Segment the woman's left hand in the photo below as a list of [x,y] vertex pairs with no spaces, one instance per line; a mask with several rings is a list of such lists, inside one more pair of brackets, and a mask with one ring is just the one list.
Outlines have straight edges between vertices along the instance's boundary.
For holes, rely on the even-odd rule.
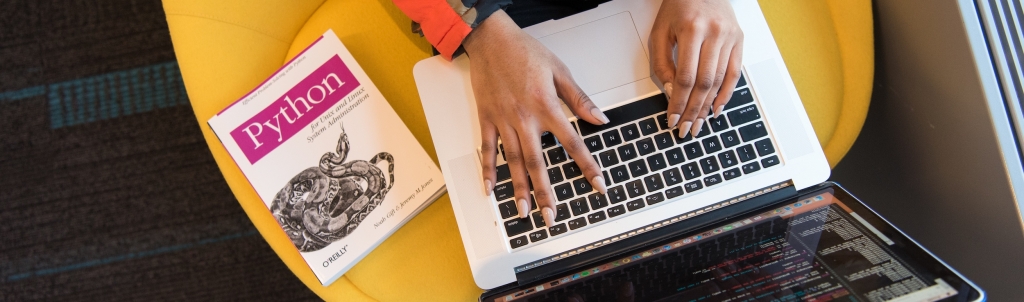
[[[740,76],[743,34],[728,0],[664,0],[653,25],[650,38],[653,67],[656,75],[662,82],[669,98],[668,119],[669,127],[678,126],[680,138],[690,133],[697,135],[712,107],[717,118],[731,97]],[[673,47],[676,47],[677,61],[673,59]]]

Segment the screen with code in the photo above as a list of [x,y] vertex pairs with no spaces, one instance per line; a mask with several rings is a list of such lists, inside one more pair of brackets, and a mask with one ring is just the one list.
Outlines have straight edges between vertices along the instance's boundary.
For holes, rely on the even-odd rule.
[[840,301],[938,300],[956,295],[958,291],[940,278],[917,270],[894,252],[892,247],[895,243],[830,193],[825,192],[763,212],[720,225],[580,271],[575,271],[530,287],[511,290],[495,296],[492,301]]

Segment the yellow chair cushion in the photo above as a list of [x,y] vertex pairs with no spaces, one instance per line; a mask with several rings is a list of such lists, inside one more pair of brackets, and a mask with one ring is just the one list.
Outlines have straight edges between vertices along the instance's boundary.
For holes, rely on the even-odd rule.
[[[388,0],[364,1],[327,0],[256,1],[248,0],[164,0],[164,7],[179,64],[194,112],[215,159],[235,196],[260,233],[291,271],[315,293],[326,300],[347,301],[419,301],[423,300],[460,301],[476,300],[481,292],[473,283],[448,197],[441,198],[389,238],[338,281],[327,287],[321,286],[205,122],[226,106],[249,91],[329,28],[334,30],[423,146],[436,158],[411,72],[414,63],[430,56],[430,45],[422,38],[410,32],[410,21]],[[764,0],[761,4],[830,163],[835,166],[856,139],[866,114],[873,73],[873,39],[870,1],[820,1]]]

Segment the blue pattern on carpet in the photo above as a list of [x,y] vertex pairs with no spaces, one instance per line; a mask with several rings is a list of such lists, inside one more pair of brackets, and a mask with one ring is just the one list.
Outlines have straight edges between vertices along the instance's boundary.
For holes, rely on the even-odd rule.
[[46,95],[49,103],[50,123],[52,129],[77,125],[170,107],[187,104],[188,100],[177,62],[172,61],[164,63],[108,73],[42,86],[36,86],[13,91],[0,93],[0,101],[13,101]]

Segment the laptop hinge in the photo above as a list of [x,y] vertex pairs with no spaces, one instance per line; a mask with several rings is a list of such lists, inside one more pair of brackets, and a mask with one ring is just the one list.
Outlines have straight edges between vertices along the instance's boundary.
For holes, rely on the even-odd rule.
[[522,286],[558,275],[621,256],[630,252],[706,226],[758,210],[780,201],[797,196],[797,191],[790,180],[733,197],[701,209],[685,213],[613,236],[548,257],[537,260],[514,268],[518,285]]

